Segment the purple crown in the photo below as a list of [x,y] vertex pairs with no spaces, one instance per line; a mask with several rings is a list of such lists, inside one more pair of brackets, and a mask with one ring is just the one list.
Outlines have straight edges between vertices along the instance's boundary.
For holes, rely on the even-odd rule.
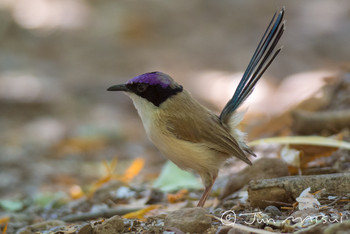
[[158,84],[162,86],[162,88],[166,88],[172,84],[172,78],[169,76],[161,72],[159,72],[155,71],[157,72],[152,72],[143,74],[135,77],[127,82],[128,84],[135,83],[146,83],[150,85],[156,85]]

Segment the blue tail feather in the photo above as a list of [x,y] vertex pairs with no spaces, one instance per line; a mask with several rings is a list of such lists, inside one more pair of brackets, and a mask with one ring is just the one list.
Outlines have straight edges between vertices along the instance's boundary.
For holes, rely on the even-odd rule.
[[274,50],[284,31],[285,26],[283,21],[284,13],[284,8],[282,8],[276,19],[277,11],[274,15],[267,28],[254,53],[232,98],[226,105],[220,115],[220,120],[226,124],[231,115],[246,99],[250,95],[253,90],[255,85],[270,65],[281,50],[281,48],[275,51]]

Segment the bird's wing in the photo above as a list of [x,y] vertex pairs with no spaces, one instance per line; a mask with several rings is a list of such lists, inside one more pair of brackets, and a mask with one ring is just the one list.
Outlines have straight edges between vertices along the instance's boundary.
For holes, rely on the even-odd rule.
[[280,52],[281,48],[275,51],[274,50],[285,29],[283,18],[284,16],[284,7],[277,16],[277,11],[271,21],[256,49],[251,60],[248,65],[238,86],[232,98],[226,105],[222,111],[220,115],[220,119],[222,123],[227,123],[233,113],[246,99],[250,95],[253,90],[255,85],[273,61],[278,54]]
[[[194,120],[190,115],[182,116],[173,116],[166,121],[167,130],[171,133],[177,138],[186,141],[203,144],[203,145],[207,146],[210,150],[214,150],[227,155],[232,155],[251,165],[250,161],[243,152],[247,150],[241,148],[238,143],[229,132],[221,123],[217,116],[209,112],[206,113],[207,116],[197,116]],[[190,127],[184,127],[186,126],[192,126]]]

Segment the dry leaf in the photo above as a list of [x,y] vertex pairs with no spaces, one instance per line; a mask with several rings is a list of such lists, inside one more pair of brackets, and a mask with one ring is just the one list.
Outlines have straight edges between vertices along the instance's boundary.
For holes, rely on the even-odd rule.
[[306,145],[314,145],[327,147],[331,147],[342,148],[350,150],[350,143],[348,142],[336,140],[328,137],[314,136],[289,136],[287,137],[277,137],[265,138],[253,141],[248,143],[248,147],[249,145],[251,147],[256,145],[269,143],[284,144]]
[[119,175],[115,175],[114,173],[117,163],[117,158],[114,158],[110,164],[109,165],[107,161],[103,161],[104,167],[106,168],[107,174],[107,175],[103,177],[98,181],[93,184],[91,189],[89,193],[87,195],[88,198],[91,198],[94,194],[96,191],[96,190],[109,181],[113,178],[117,177]]
[[309,193],[311,189],[309,186],[308,188],[303,191],[296,200],[299,204],[298,205],[298,209],[300,210],[304,210],[310,208],[319,208],[320,204],[318,200],[315,198],[313,194]]
[[8,216],[4,217],[1,217],[0,220],[0,224],[5,224],[3,231],[2,229],[2,234],[6,234],[7,228],[8,223],[10,219],[10,217],[6,217]]
[[139,174],[144,165],[144,159],[142,158],[136,158],[132,163],[131,165],[125,172],[121,179],[123,182],[128,183],[137,175]]
[[117,158],[114,158],[110,164],[107,163],[107,161],[103,161],[103,163],[106,169],[107,173],[107,174],[98,181],[92,185],[92,187],[88,195],[86,195],[90,198],[93,196],[97,189],[101,188],[100,187],[108,182],[113,179],[121,181],[125,183],[129,183],[135,176],[139,174],[144,165],[144,159],[140,158],[136,158],[132,163],[126,170],[123,175],[120,175],[115,173],[115,169],[117,165]]
[[169,194],[168,193],[167,198],[170,203],[178,203],[176,202],[184,201],[187,194],[188,194],[188,190],[186,189],[182,189],[180,190],[175,194]]
[[131,212],[122,216],[123,218],[130,219],[136,219],[143,220],[145,219],[145,215],[150,211],[156,209],[160,207],[159,205],[153,205],[149,206],[143,209],[133,212]]

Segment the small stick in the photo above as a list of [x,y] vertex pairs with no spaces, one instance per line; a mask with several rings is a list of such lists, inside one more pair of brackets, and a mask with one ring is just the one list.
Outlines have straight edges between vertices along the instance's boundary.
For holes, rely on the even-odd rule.
[[61,218],[59,219],[66,222],[72,222],[88,220],[100,218],[109,218],[115,215],[122,215],[142,209],[143,208],[114,208],[110,209],[104,209],[99,211],[87,213],[81,213],[68,215]]

